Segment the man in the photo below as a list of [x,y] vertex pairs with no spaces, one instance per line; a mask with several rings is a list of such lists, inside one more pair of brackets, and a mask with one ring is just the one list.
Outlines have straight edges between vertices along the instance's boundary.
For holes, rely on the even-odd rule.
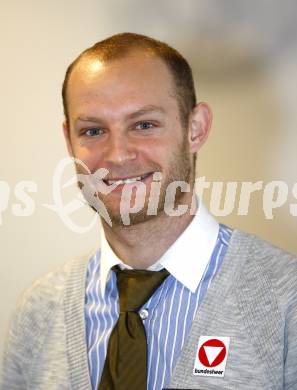
[[[211,126],[211,111],[206,103],[197,104],[190,67],[180,54],[165,44],[141,35],[126,33],[113,36],[84,51],[68,68],[63,87],[65,121],[63,127],[69,153],[75,158],[80,187],[92,208],[99,212],[107,211],[109,219],[102,216],[103,234],[101,247],[91,259],[76,260],[39,280],[24,294],[13,319],[5,354],[3,383],[5,389],[155,389],[172,388],[195,389],[297,389],[297,290],[297,260],[257,238],[218,224],[194,195],[195,155],[206,140]],[[138,299],[141,294],[146,298],[132,307],[131,299]],[[149,285],[152,278],[160,279],[151,290]]]

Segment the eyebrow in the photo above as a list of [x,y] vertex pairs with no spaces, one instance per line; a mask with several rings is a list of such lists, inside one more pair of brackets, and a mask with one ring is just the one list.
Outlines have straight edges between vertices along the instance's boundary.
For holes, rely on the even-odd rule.
[[150,113],[154,113],[157,112],[163,114],[165,113],[165,110],[162,108],[157,106],[149,105],[150,106],[146,106],[128,115],[127,116],[128,119],[132,119],[136,117]]
[[[143,107],[136,111],[131,113],[126,116],[126,119],[133,119],[140,116],[147,114],[154,113],[159,113],[164,114],[165,112],[166,111],[162,108],[157,106],[152,105],[148,105]],[[80,116],[74,121],[76,122],[80,121],[93,122],[102,122],[102,121],[99,117],[87,116]]]

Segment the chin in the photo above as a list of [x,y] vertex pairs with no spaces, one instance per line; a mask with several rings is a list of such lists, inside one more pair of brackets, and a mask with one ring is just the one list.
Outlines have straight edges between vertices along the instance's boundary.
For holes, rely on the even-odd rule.
[[121,213],[123,214],[117,213],[111,213],[109,214],[112,222],[112,227],[129,227],[138,225],[149,221],[152,220],[158,216],[154,215],[148,215],[146,211],[147,210],[142,210],[136,213]]

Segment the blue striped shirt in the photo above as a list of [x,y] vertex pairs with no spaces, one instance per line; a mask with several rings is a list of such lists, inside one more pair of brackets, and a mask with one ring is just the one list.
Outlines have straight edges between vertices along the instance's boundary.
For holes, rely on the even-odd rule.
[[[197,288],[192,291],[172,275],[165,279],[164,283],[160,286],[142,308],[140,312],[145,309],[148,316],[143,321],[147,337],[148,349],[147,386],[148,390],[159,390],[169,385],[170,378],[190,329],[195,314],[204,297],[211,282],[220,268],[225,254],[227,250],[232,231],[224,225],[220,225],[214,248]],[[118,319],[119,314],[118,301],[118,295],[115,272],[110,271],[103,294],[100,285],[100,250],[95,255],[90,259],[87,272],[85,313],[88,355],[92,389],[97,390],[100,380],[104,364],[110,334]]]

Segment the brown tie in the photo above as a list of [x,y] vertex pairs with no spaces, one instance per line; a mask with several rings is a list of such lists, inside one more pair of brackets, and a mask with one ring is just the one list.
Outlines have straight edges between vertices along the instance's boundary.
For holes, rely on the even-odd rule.
[[112,268],[116,272],[120,306],[120,313],[118,321],[111,333],[108,345],[107,353],[100,384],[97,390],[147,390],[147,344],[145,330],[138,311],[169,274],[167,270],[164,269],[158,272],[143,270],[121,270],[117,267]]

